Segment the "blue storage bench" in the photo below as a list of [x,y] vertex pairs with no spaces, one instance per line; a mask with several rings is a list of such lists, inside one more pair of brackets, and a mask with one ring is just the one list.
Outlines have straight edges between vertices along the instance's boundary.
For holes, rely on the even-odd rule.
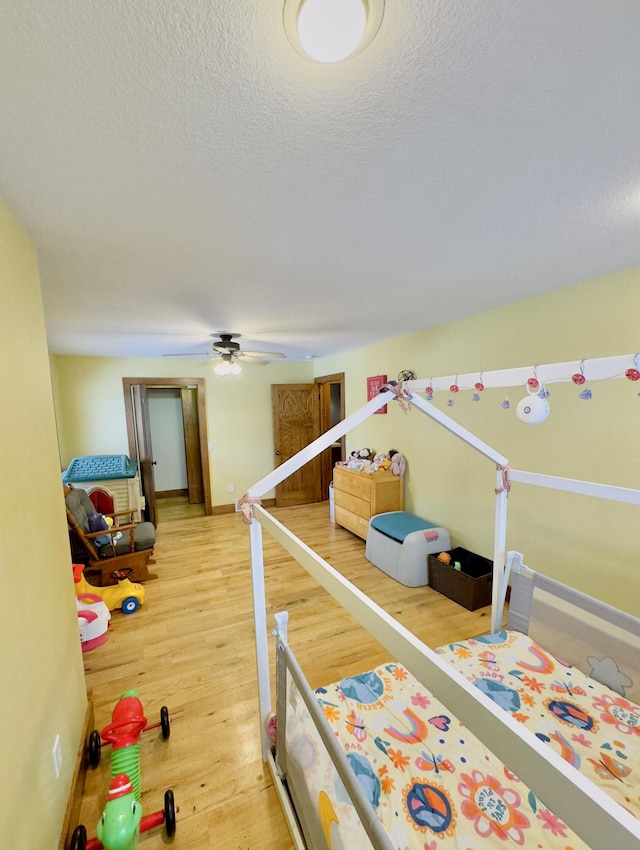
[[394,511],[375,515],[370,519],[367,533],[365,555],[368,560],[384,572],[406,586],[413,587],[428,585],[428,555],[450,549],[450,537],[447,530],[419,517],[404,511]]

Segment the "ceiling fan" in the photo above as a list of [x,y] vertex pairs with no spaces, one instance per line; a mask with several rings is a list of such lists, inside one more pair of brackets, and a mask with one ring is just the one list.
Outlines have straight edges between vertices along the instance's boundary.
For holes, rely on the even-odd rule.
[[242,335],[235,333],[219,333],[210,335],[220,337],[212,343],[213,352],[218,355],[223,356],[228,355],[234,359],[241,358],[251,358],[266,361],[273,359],[284,359],[286,355],[276,352],[267,352],[245,351],[241,350],[240,344],[234,340]]
[[[243,360],[265,366],[271,360],[284,359],[286,355],[276,352],[243,351],[236,339],[242,335],[237,333],[218,332],[210,335],[215,338],[212,344],[212,351],[196,356],[208,356],[221,361],[213,368],[217,375],[236,375],[242,371],[242,366],[236,361]],[[195,356],[187,354],[166,356]]]

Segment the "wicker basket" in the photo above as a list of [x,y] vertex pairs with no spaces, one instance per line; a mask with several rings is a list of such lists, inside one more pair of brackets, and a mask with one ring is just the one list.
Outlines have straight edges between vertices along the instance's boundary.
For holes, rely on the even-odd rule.
[[[449,551],[451,558],[451,565],[443,563],[436,555],[428,555],[429,579],[430,587],[446,596],[469,610],[474,610],[491,604],[493,561],[459,547]],[[455,562],[460,562],[461,570],[456,570],[453,566]]]

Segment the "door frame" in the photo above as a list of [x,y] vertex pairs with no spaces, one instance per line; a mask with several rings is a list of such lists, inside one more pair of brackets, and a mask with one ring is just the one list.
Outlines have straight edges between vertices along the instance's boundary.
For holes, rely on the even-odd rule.
[[[135,385],[144,385],[148,387],[195,387],[197,391],[199,454],[202,471],[204,504],[205,515],[212,515],[211,483],[210,476],[206,412],[205,380],[201,378],[139,378],[123,378],[123,384],[125,411],[129,449],[129,456],[137,461],[137,448],[135,439],[136,427],[134,410],[131,401],[131,387]],[[144,427],[148,427],[149,423],[138,423]]]
[[[314,383],[318,384],[320,389],[320,434],[324,433],[331,427],[330,410],[330,384],[336,384],[340,385],[340,421],[345,419],[345,373],[336,373],[314,378]],[[332,446],[321,453],[321,488],[323,494],[328,494],[329,486],[333,479]],[[334,446],[340,446],[340,459],[345,461],[346,445],[346,437],[342,436]]]

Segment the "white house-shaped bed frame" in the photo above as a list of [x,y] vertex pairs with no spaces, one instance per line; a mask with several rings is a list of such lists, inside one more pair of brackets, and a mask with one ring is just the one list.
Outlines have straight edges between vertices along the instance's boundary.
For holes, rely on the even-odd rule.
[[640,846],[640,822],[495,704],[448,664],[347,580],[258,504],[261,497],[384,405],[400,397],[478,451],[496,465],[495,509],[491,629],[500,629],[506,586],[505,576],[507,501],[509,481],[517,482],[640,505],[640,490],[508,469],[508,459],[416,394],[430,385],[434,390],[447,389],[454,381],[461,389],[472,388],[479,379],[486,388],[523,386],[534,375],[542,386],[571,380],[572,375],[581,373],[589,381],[623,377],[628,369],[638,369],[638,354],[443,377],[408,382],[399,393],[387,389],[252,486],[245,497],[257,522],[249,522],[260,715],[264,762],[268,763],[284,809],[295,823],[287,793],[281,782],[265,730],[271,709],[262,534],[263,526],[354,618],[443,703],[540,797],[554,800],[554,811],[594,850]]

